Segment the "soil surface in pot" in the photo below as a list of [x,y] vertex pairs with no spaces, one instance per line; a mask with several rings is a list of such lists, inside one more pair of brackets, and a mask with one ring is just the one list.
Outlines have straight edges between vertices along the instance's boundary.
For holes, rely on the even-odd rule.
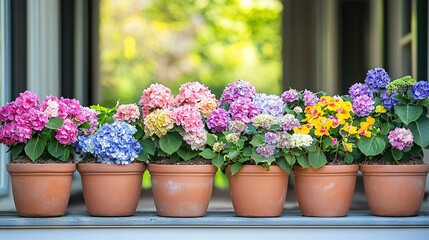
[[408,162],[399,162],[399,164],[398,164],[394,162],[384,162],[381,158],[379,159],[366,160],[361,163],[361,164],[370,165],[415,165],[424,164],[424,162],[422,158],[416,158],[412,157]]
[[56,159],[51,159],[41,158],[34,162],[26,156],[20,156],[16,159],[13,159],[9,162],[11,163],[24,164],[54,164],[52,163],[59,164],[65,164],[74,163],[73,158],[71,158],[66,162],[61,161]]
[[162,159],[156,160],[152,160],[149,162],[153,164],[166,165],[204,165],[211,164],[211,160],[200,158],[200,159],[185,161],[176,161],[169,159]]

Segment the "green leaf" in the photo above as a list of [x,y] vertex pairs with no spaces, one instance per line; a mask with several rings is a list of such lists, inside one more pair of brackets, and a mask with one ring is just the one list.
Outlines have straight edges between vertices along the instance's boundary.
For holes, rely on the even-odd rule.
[[188,148],[179,148],[177,152],[177,153],[183,160],[187,161],[198,156],[199,152],[197,151],[192,150]]
[[20,144],[16,144],[9,150],[11,151],[11,155],[12,159],[17,159],[18,157],[21,153],[25,146],[25,144],[19,143]]
[[291,172],[291,168],[286,162],[284,159],[280,159],[282,160],[277,161],[278,166],[279,166],[284,170],[289,173]]
[[395,112],[399,117],[403,123],[407,125],[410,123],[415,121],[421,116],[423,112],[423,108],[422,106],[414,105],[409,105],[399,104],[394,107]]
[[216,136],[213,134],[208,134],[207,137],[206,144],[210,146],[213,146],[216,142]]
[[259,135],[255,135],[252,139],[250,143],[253,147],[257,147],[263,143],[264,141],[264,136],[261,134],[257,134]]
[[386,142],[383,137],[382,137],[378,135],[374,135],[369,138],[365,137],[362,137],[358,140],[357,145],[360,151],[366,156],[375,156],[381,154],[384,150],[386,146]]
[[427,108],[429,108],[429,98],[424,99],[420,100],[416,103],[419,105],[423,106]]
[[409,127],[411,131],[413,134],[414,140],[416,144],[424,148],[428,146],[429,146],[429,120],[426,116],[422,116],[415,122],[410,123]]
[[137,131],[134,135],[135,140],[136,139],[140,139],[144,137],[144,130],[140,127],[136,126]]
[[64,154],[65,147],[61,144],[55,139],[54,139],[50,141],[48,147],[48,151],[53,157],[58,158],[62,155]]
[[253,154],[253,150],[252,147],[248,147],[244,148],[243,152],[243,156],[251,156]]
[[351,164],[352,163],[354,159],[352,155],[351,154],[347,154],[344,159],[345,162],[349,164]]
[[381,125],[381,134],[384,135],[388,135],[388,133],[389,133],[391,129],[391,125],[389,123],[385,123]]
[[231,159],[235,159],[238,155],[238,151],[230,151],[228,154],[228,158]]
[[72,150],[70,149],[74,149],[70,146],[69,146],[65,148],[62,155],[58,157],[58,159],[64,162],[68,161],[70,158],[70,157]]
[[88,129],[90,129],[91,125],[90,125],[89,121],[88,121],[84,123],[79,126],[79,128]]
[[147,153],[151,155],[154,155],[155,153],[155,144],[153,140],[149,138],[145,138],[147,139],[140,140],[140,142],[143,147],[142,151]]
[[238,162],[234,163],[231,167],[231,175],[234,175],[235,174],[242,168],[243,164],[241,162]]
[[60,118],[50,118],[48,123],[45,126],[46,128],[54,130],[59,129],[63,124],[63,120]]
[[165,152],[170,155],[177,151],[179,149],[182,142],[182,136],[181,138],[180,134],[176,133],[172,132],[174,133],[168,133],[161,138],[160,138],[159,142],[161,150]]
[[296,159],[295,156],[294,156],[290,154],[285,154],[284,156],[287,163],[291,166],[292,166],[296,163]]
[[30,139],[25,146],[25,148],[24,149],[26,154],[33,162],[37,160],[42,154],[45,149],[47,142],[47,141],[42,138],[38,137],[37,137]]
[[142,152],[138,155],[137,160],[143,162],[147,162],[149,159],[149,154],[146,152]]
[[224,162],[224,161],[223,157],[219,154],[217,154],[212,160],[212,164],[217,167],[219,168],[222,167],[222,166]]
[[401,160],[401,159],[403,156],[403,151],[397,150],[399,149],[391,148],[392,156],[395,161],[397,161]]
[[303,155],[299,155],[301,156],[296,156],[297,161],[299,165],[303,168],[309,168],[310,166],[309,160],[308,160],[307,156]]
[[215,158],[218,154],[215,153],[210,149],[207,148],[203,150],[199,155],[203,157],[205,159],[211,159]]
[[326,156],[321,152],[319,151],[315,151],[317,152],[310,152],[308,157],[311,168],[312,167],[315,169],[317,169],[324,166],[327,162]]

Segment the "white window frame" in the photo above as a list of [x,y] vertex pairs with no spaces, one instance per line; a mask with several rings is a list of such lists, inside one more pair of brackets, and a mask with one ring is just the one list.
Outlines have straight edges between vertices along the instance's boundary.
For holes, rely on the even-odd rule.
[[[10,72],[11,68],[10,63],[10,39],[6,36],[10,36],[10,10],[10,0],[0,1],[0,107],[10,101],[10,89],[11,79]],[[9,194],[9,176],[6,170],[6,165],[9,161],[9,153],[7,153],[7,147],[1,144],[0,147],[0,196],[4,196]]]

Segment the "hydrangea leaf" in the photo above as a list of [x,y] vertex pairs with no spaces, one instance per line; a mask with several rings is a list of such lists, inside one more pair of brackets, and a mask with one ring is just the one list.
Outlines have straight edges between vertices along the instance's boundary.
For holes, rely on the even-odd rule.
[[48,123],[45,126],[46,128],[55,130],[60,128],[63,125],[64,121],[60,118],[50,118]]
[[309,168],[310,166],[310,164],[308,158],[304,155],[299,155],[301,156],[296,156],[296,160],[297,159],[299,165],[303,168]]
[[210,149],[207,148],[203,150],[199,155],[205,159],[212,159],[216,157],[218,155],[215,153]]
[[217,167],[220,168],[223,164],[224,163],[223,158],[220,154],[217,154],[212,160],[212,164]]
[[24,149],[26,154],[33,162],[37,160],[42,154],[46,146],[47,142],[45,139],[39,137],[35,137],[35,138],[30,139],[25,146],[25,148]]
[[316,152],[310,152],[308,156],[310,166],[316,169],[323,167],[325,164],[326,166],[327,161],[326,157],[323,153],[319,151],[314,151]]
[[395,112],[404,124],[408,125],[409,124],[412,122],[416,121],[422,114],[423,112],[423,107],[421,106],[411,105],[399,104],[394,107]]
[[357,145],[360,151],[366,156],[375,156],[381,154],[384,150],[386,146],[386,142],[381,136],[377,135],[373,135],[373,136],[369,138],[363,137],[357,142]]
[[181,158],[186,161],[187,161],[198,156],[199,152],[198,151],[194,151],[190,149],[186,148],[179,148],[177,152],[177,153],[179,156]]
[[282,159],[277,161],[278,166],[279,166],[284,170],[289,173],[291,172],[291,168],[286,162],[286,160]]
[[48,145],[48,151],[53,157],[58,158],[62,155],[65,149],[63,145],[59,143],[56,139],[54,139],[50,141]]
[[416,144],[424,148],[428,146],[429,146],[429,128],[426,126],[429,126],[429,119],[425,116],[421,116],[417,121],[410,123],[409,127],[411,131],[413,134],[414,140]]
[[141,145],[143,146],[142,151],[148,154],[153,155],[155,154],[155,144],[153,140],[149,138],[145,139],[144,139],[140,141]]
[[20,144],[15,144],[10,150],[12,159],[17,159],[19,155],[20,155],[23,150],[25,146],[25,144],[19,143]]
[[206,144],[210,146],[213,146],[216,142],[216,135],[212,134],[208,134],[207,137]]
[[242,167],[244,165],[240,162],[238,162],[234,163],[231,167],[231,175],[235,175]]
[[257,134],[259,135],[255,135],[252,139],[250,143],[253,147],[257,147],[263,143],[264,141],[264,136],[261,134]]
[[161,138],[160,139],[159,143],[161,150],[170,155],[177,151],[179,149],[182,142],[182,137],[177,133],[176,133],[172,132],[174,133],[169,133],[164,136]]
[[398,161],[402,159],[403,155],[403,151],[397,149],[391,148],[392,156],[395,161]]

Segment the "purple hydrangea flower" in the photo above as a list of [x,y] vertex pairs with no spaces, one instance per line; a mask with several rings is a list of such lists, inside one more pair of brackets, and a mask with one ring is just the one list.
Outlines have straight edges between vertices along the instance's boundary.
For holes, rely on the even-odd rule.
[[230,116],[229,118],[229,113],[225,109],[219,108],[214,110],[213,110],[206,120],[207,126],[213,133],[227,130],[229,126]]
[[254,102],[257,104],[261,114],[268,114],[277,117],[283,115],[284,111],[284,104],[282,100],[279,96],[275,95],[267,95],[263,93],[259,94],[257,94],[254,99]]
[[269,144],[274,145],[277,143],[278,134],[274,132],[266,132],[265,135],[265,143]]
[[371,91],[376,91],[385,89],[387,85],[391,80],[389,76],[386,71],[382,68],[376,68],[368,71],[366,76],[365,83],[367,85]]
[[236,100],[240,98],[247,98],[251,100],[255,97],[256,93],[256,90],[254,86],[249,82],[242,80],[240,80],[233,83],[228,84],[228,86],[224,89],[220,99],[221,104],[226,104],[230,105]]
[[403,128],[395,128],[395,129],[389,132],[388,136],[389,142],[393,148],[400,150],[403,150],[405,147],[414,145],[413,144],[413,137],[412,133],[409,129]]
[[248,98],[239,98],[232,103],[230,107],[230,112],[232,116],[232,120],[236,120],[241,121],[247,124],[251,122],[253,118],[259,114],[259,110],[257,105],[251,100]]
[[279,118],[278,117],[278,122],[280,126],[281,126],[284,131],[288,131],[292,130],[296,127],[299,127],[300,125],[300,123],[298,119],[297,120],[293,114],[287,114],[283,116]]
[[416,83],[415,84],[412,89],[412,92],[414,99],[418,100],[423,99],[425,99],[429,97],[429,82],[427,81],[420,81]]
[[384,107],[389,110],[393,110],[393,109],[398,103],[398,99],[397,101],[394,95],[395,95],[396,91],[392,92],[386,92],[381,95],[381,96],[383,103]]
[[292,144],[290,140],[291,139],[291,135],[289,133],[285,132],[281,132],[277,134],[277,147],[280,148],[292,148]]
[[366,95],[370,97],[372,97],[372,93],[368,87],[367,85],[361,83],[357,83],[355,84],[354,84],[350,87],[348,92],[350,97],[351,97],[352,101],[353,100],[359,96]]
[[303,94],[303,99],[305,106],[311,106],[316,105],[319,100],[319,99],[316,94],[308,90],[304,90]]
[[374,109],[374,102],[371,97],[370,97],[366,95],[363,95],[356,98],[353,103],[352,108],[355,114],[359,116],[368,116]]
[[294,89],[290,89],[286,91],[281,95],[281,99],[282,99],[284,103],[291,103],[297,101],[299,98],[298,92]]
[[276,148],[275,146],[264,143],[263,143],[258,147],[256,148],[256,152],[260,155],[266,157],[267,157],[271,156],[275,154],[275,150]]

